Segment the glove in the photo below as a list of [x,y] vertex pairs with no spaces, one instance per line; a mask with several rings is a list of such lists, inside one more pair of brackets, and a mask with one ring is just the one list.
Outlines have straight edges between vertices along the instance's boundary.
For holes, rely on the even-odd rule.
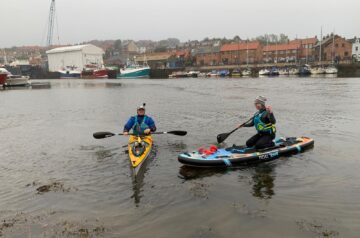
[[122,133],[125,135],[129,135],[129,132],[126,131]]
[[150,134],[151,130],[149,129],[145,129],[144,132],[146,135]]

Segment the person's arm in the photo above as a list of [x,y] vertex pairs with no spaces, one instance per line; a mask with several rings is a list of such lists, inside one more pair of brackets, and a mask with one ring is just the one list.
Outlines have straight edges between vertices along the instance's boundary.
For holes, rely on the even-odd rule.
[[148,117],[147,120],[146,124],[148,125],[151,131],[151,132],[155,132],[157,130],[154,120],[150,117]]
[[134,125],[135,121],[135,118],[133,117],[131,117],[127,122],[124,127],[123,132],[126,133],[124,132],[129,132]]
[[272,108],[271,106],[267,106],[266,108],[267,112],[267,115],[266,115],[269,121],[269,123],[274,124],[276,124],[276,120],[274,115],[273,112]]

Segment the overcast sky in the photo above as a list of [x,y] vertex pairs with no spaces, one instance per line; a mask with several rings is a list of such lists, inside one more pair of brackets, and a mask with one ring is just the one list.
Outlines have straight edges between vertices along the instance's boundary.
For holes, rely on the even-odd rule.
[[[60,44],[77,43],[94,39],[148,39],[157,40],[172,37],[176,37],[183,41],[191,39],[202,39],[206,37],[231,37],[238,35],[242,38],[250,38],[266,33],[284,33],[293,38],[320,35],[320,27],[323,26],[324,33],[330,33],[334,28],[336,33],[347,37],[360,36],[360,0],[244,0],[100,0],[56,0],[57,21],[59,31],[55,30],[56,39],[59,34]],[[46,30],[50,0],[0,0],[1,11],[0,18],[0,48],[5,47],[27,45],[44,45],[46,41]],[[58,39],[53,40],[57,43]]]

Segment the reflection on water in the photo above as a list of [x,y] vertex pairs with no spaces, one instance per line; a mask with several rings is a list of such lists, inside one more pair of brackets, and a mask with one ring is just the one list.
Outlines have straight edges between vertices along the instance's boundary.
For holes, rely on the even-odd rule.
[[273,195],[275,195],[274,188],[275,174],[274,176],[273,166],[269,165],[260,165],[254,168],[254,173],[252,177],[253,181],[253,190],[252,195],[255,197],[262,199],[268,199],[272,198]]

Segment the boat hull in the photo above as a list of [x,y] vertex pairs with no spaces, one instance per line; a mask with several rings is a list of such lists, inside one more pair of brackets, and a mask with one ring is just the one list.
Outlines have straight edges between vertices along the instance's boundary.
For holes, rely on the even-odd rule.
[[29,77],[25,76],[18,76],[20,77],[7,78],[6,82],[6,86],[9,87],[19,87],[28,86],[29,84]]
[[4,85],[6,83],[7,75],[8,74],[3,73],[1,74],[0,75],[0,85]]
[[[153,142],[152,137],[151,135],[147,136],[139,136],[141,137],[131,135],[129,139],[128,148],[129,153],[129,157],[134,177],[135,176],[137,176],[142,170],[143,166],[145,163],[152,149]],[[139,145],[143,144],[144,146],[140,147],[136,147],[136,143]]]
[[143,67],[145,68],[140,68],[130,69],[120,70],[120,74],[117,75],[117,78],[149,78],[150,74],[150,68],[148,67]]

